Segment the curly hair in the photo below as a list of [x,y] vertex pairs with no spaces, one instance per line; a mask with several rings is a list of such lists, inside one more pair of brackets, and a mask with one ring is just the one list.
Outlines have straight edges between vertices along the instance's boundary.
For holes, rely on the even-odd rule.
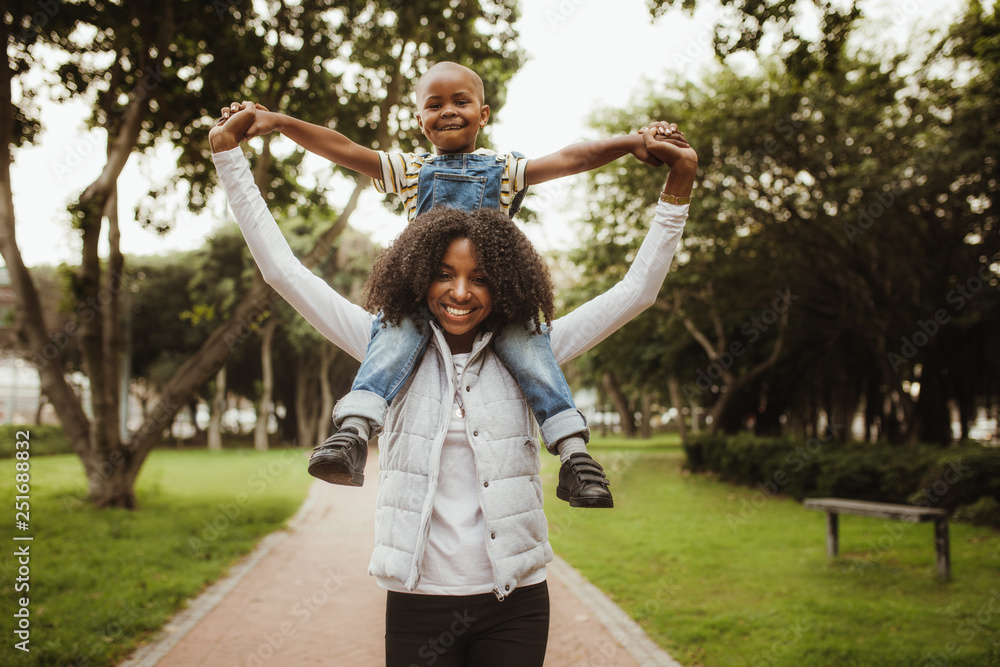
[[382,311],[383,321],[396,325],[403,319],[423,312],[431,283],[450,244],[457,239],[469,239],[475,248],[479,267],[484,273],[493,301],[493,311],[482,323],[483,330],[498,331],[511,322],[533,323],[535,332],[541,333],[541,322],[550,323],[554,312],[552,282],[546,265],[525,235],[506,214],[496,209],[481,209],[469,211],[443,207],[437,207],[419,216],[387,247],[378,255],[365,287],[367,293],[365,308],[372,312]]

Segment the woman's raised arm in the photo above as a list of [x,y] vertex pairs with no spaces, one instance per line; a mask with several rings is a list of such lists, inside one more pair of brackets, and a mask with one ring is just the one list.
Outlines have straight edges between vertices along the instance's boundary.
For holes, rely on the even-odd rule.
[[224,119],[210,133],[214,161],[231,208],[252,255],[265,280],[325,337],[356,359],[363,359],[369,340],[374,317],[359,306],[348,301],[321,278],[302,265],[292,252],[254,182],[247,161],[239,147],[244,129],[252,120],[252,107]]
[[653,304],[669,269],[687,218],[691,193],[697,168],[697,154],[692,148],[679,146],[666,140],[655,129],[661,124],[657,123],[644,130],[643,134],[649,152],[669,166],[670,171],[655,212],[651,226],[637,254],[624,278],[608,291],[592,299],[567,315],[554,321],[551,336],[551,346],[558,362],[563,363],[589,350]]

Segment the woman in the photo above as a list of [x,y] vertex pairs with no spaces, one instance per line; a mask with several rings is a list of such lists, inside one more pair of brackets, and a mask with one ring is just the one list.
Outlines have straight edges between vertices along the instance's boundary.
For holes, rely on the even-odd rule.
[[[542,665],[548,633],[548,597],[545,565],[552,557],[542,505],[539,446],[534,438],[530,411],[513,378],[490,348],[492,333],[508,323],[552,317],[552,289],[542,261],[507,216],[497,212],[438,209],[416,218],[378,259],[369,282],[367,306],[393,322],[408,316],[431,328],[432,337],[410,380],[393,402],[380,437],[379,458],[380,475],[375,528],[376,546],[368,569],[387,593],[386,665]],[[295,259],[255,186],[238,142],[253,120],[253,105],[246,105],[210,132],[213,158],[240,228],[265,279],[324,336],[357,359],[363,358],[375,316],[345,299]],[[671,125],[658,123],[644,134],[648,149],[671,169],[650,230],[626,277],[609,291],[552,323],[551,344],[558,362],[563,363],[594,346],[654,302],[683,229],[697,162],[696,153],[681,139],[671,144]],[[560,470],[560,485],[576,485],[604,473],[587,465]]]

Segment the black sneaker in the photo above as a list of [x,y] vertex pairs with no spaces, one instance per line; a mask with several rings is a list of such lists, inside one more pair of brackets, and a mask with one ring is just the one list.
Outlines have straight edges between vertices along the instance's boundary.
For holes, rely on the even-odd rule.
[[323,443],[315,448],[309,462],[308,471],[311,475],[328,483],[359,487],[363,485],[368,449],[367,441],[352,429],[345,429],[333,434]]
[[568,501],[571,507],[606,508],[613,508],[613,500],[608,481],[601,466],[587,453],[579,452],[574,454],[561,466],[556,494],[559,499]]

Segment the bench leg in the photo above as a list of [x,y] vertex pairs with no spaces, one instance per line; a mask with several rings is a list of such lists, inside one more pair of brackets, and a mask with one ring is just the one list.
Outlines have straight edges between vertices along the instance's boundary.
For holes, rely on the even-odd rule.
[[838,514],[831,512],[827,512],[827,553],[829,558],[835,558],[838,554],[839,550],[838,539]]
[[950,547],[948,521],[946,517],[935,520],[935,545],[937,564],[937,569],[939,577],[946,580],[950,579]]

